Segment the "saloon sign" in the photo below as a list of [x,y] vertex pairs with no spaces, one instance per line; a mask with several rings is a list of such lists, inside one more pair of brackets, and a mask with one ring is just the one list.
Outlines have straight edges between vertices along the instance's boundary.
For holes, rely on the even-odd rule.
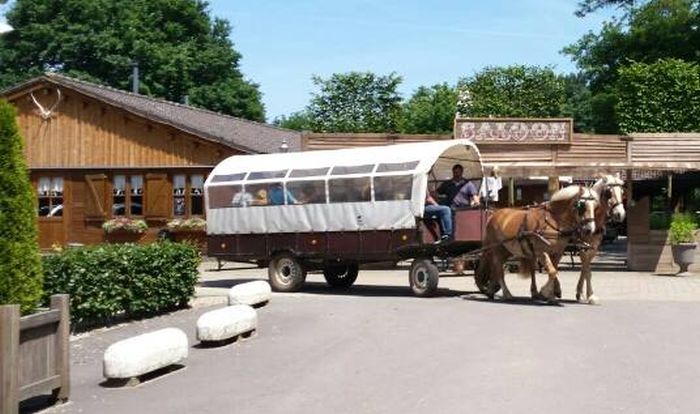
[[455,138],[464,139],[469,139],[478,144],[571,144],[573,132],[573,119],[516,119],[494,118],[469,118],[461,119],[457,118],[455,122]]

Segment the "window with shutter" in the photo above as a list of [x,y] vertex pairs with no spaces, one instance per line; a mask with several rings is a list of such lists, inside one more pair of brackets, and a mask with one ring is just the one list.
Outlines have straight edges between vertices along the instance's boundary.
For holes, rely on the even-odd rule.
[[167,219],[170,215],[171,209],[170,204],[172,191],[169,183],[167,174],[163,173],[151,173],[146,174],[145,207],[145,216],[150,219]]
[[85,177],[86,182],[85,203],[85,217],[88,219],[104,220],[107,216],[107,203],[109,187],[106,174],[87,174]]

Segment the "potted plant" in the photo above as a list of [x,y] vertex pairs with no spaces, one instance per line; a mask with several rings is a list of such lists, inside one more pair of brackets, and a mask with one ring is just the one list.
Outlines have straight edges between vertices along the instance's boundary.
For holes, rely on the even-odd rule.
[[173,219],[166,224],[168,231],[172,234],[175,241],[180,242],[187,241],[196,244],[203,252],[206,244],[206,220],[196,217],[192,218],[186,219]]
[[126,217],[119,217],[105,221],[101,226],[109,241],[118,243],[122,242],[138,242],[148,229],[147,223],[143,220],[139,219],[133,219]]
[[695,240],[695,233],[697,229],[697,224],[692,215],[688,214],[677,213],[672,216],[669,234],[674,262],[679,265],[680,269],[677,275],[682,276],[689,275],[688,268],[694,261],[695,252],[697,248]]

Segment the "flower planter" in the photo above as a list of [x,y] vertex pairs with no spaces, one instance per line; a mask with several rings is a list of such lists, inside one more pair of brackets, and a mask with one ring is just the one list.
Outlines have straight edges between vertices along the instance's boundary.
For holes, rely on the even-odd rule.
[[174,240],[177,242],[189,242],[195,244],[199,248],[201,252],[206,253],[206,249],[207,235],[205,231],[198,231],[194,230],[190,231],[186,230],[180,230],[172,232]]
[[694,263],[695,252],[697,249],[697,244],[693,243],[683,243],[677,244],[671,246],[673,258],[675,263],[679,265],[680,269],[677,275],[680,276],[687,276],[691,274],[687,271],[689,266]]
[[117,230],[109,233],[105,233],[105,240],[110,243],[139,243],[144,237],[146,233],[145,232],[141,233],[133,232],[122,230]]

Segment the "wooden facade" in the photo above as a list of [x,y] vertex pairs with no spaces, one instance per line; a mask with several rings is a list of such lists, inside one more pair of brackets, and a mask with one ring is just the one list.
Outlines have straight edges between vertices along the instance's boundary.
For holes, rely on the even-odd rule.
[[[54,83],[50,79],[41,79],[22,88],[5,93],[5,97],[16,106],[18,126],[25,141],[24,151],[34,187],[37,191],[39,243],[43,249],[71,244],[93,244],[125,238],[137,241],[153,240],[171,218],[204,217],[203,181],[214,166],[228,156],[244,153],[237,145],[212,140],[170,124],[144,116],[127,106],[117,105],[63,83]],[[106,235],[101,226],[106,220],[122,216],[145,220],[150,228],[143,235]],[[145,99],[125,92],[104,89],[112,95],[124,94],[126,100]],[[50,117],[43,116],[34,99],[45,109],[58,103]],[[183,106],[162,101],[161,105],[179,111],[190,110]],[[259,129],[265,132],[265,125],[253,125]],[[231,122],[231,117],[220,116],[224,121]],[[155,104],[150,100],[140,104]]]

